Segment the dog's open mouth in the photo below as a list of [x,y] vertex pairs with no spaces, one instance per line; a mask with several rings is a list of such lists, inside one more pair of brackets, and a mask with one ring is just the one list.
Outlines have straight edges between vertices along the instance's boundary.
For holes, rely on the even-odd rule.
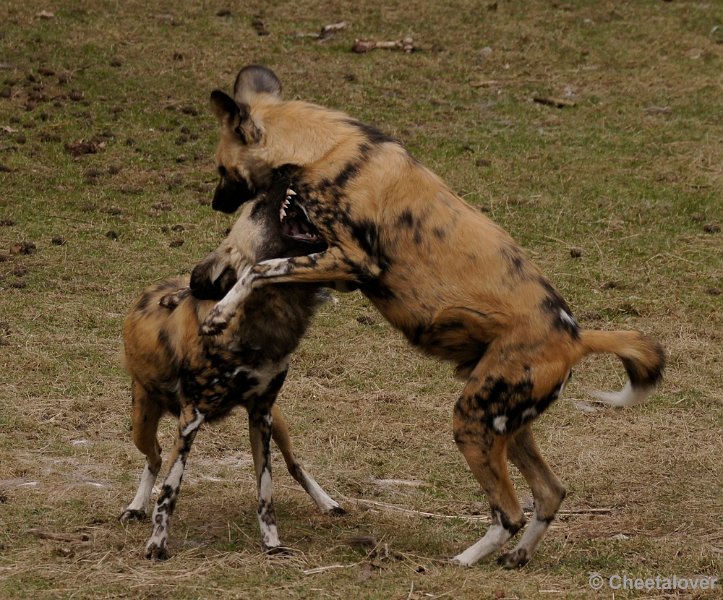
[[312,244],[316,244],[323,243],[323,238],[309,220],[308,216],[304,207],[298,202],[296,193],[290,186],[286,191],[285,197],[280,207],[279,214],[282,235],[296,241]]

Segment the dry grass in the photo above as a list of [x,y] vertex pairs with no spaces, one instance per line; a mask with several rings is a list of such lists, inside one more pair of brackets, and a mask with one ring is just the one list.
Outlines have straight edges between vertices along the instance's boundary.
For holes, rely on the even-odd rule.
[[[220,597],[457,598],[609,597],[588,587],[588,573],[689,577],[721,574],[723,544],[722,510],[721,239],[723,169],[719,26],[723,16],[716,2],[575,2],[337,3],[299,2],[236,8],[223,18],[210,3],[44,3],[11,0],[3,4],[0,37],[0,222],[0,271],[0,598]],[[298,450],[315,477],[351,511],[342,519],[322,516],[275,462],[277,506],[281,538],[296,550],[292,559],[273,559],[260,554],[245,418],[241,414],[198,435],[171,534],[172,560],[150,565],[141,556],[149,525],[120,526],[115,519],[134,493],[142,461],[129,439],[128,381],[119,364],[121,318],[140,289],[155,279],[186,271],[218,241],[230,220],[206,206],[214,185],[211,157],[217,131],[205,105],[210,89],[229,86],[238,67],[250,61],[266,62],[282,76],[287,94],[345,109],[401,138],[419,158],[519,238],[568,299],[584,327],[641,329],[661,339],[669,351],[666,384],[650,403],[631,411],[589,410],[588,391],[620,386],[623,372],[612,359],[598,358],[581,365],[563,398],[540,420],[536,430],[546,456],[569,488],[565,515],[554,525],[534,561],[521,572],[503,572],[491,561],[463,571],[440,561],[476,539],[486,527],[487,508],[451,439],[451,408],[460,387],[446,366],[415,355],[359,294],[348,295],[323,308],[296,358],[281,400]],[[397,39],[411,34],[422,51],[406,54],[378,50],[360,57],[349,52],[355,38]],[[324,44],[297,35],[343,19],[349,27]],[[64,146],[82,139],[105,143],[98,153],[73,157]],[[535,95],[566,99],[576,105],[559,109],[531,101]],[[9,254],[14,243],[35,242],[35,254]],[[173,426],[163,425],[163,446],[169,448]],[[676,593],[652,591],[645,598],[676,597]],[[271,33],[257,36],[254,15]],[[379,482],[387,479],[419,482],[414,486]],[[529,492],[515,473],[521,496]],[[685,597],[717,597],[698,591]]]

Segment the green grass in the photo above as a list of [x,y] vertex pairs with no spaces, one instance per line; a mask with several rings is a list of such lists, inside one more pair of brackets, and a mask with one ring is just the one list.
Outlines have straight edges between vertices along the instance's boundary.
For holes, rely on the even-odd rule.
[[[0,270],[0,598],[220,597],[459,598],[609,597],[588,587],[589,573],[687,577],[721,574],[721,390],[723,122],[719,87],[723,47],[708,34],[723,18],[716,3],[645,1],[631,3],[507,1],[437,3],[311,2],[233,5],[229,17],[215,16],[222,6],[201,2],[98,2],[48,3],[7,1],[0,12],[0,222]],[[344,110],[400,138],[413,154],[514,235],[561,290],[586,328],[639,328],[662,340],[669,353],[666,383],[650,403],[631,411],[580,412],[571,401],[622,383],[622,371],[613,359],[599,358],[581,364],[565,395],[536,425],[540,445],[570,492],[563,508],[574,511],[555,524],[532,563],[520,572],[504,572],[491,560],[464,571],[441,562],[476,539],[487,526],[465,518],[489,512],[451,439],[451,409],[460,387],[447,366],[416,355],[359,294],[346,295],[323,307],[298,352],[280,402],[293,430],[295,447],[317,479],[351,511],[343,520],[319,515],[275,460],[276,500],[281,538],[297,551],[285,561],[259,554],[254,490],[243,414],[203,431],[195,444],[171,536],[172,561],[151,565],[141,558],[149,524],[121,527],[115,519],[133,495],[143,461],[129,439],[129,382],[121,366],[121,322],[133,299],[151,281],[185,272],[217,245],[233,219],[210,210],[217,129],[206,103],[211,89],[229,89],[237,70],[249,61],[266,63],[280,75],[286,94]],[[350,51],[355,38],[396,39],[411,34],[420,51],[406,54],[379,50],[360,56]],[[297,35],[343,19],[349,26],[326,43]],[[65,147],[82,139],[104,144],[98,153],[73,157]],[[557,109],[532,102],[535,94],[573,99],[575,107]],[[71,535],[90,534],[89,542],[40,539],[30,529]],[[384,478],[420,481],[421,487],[382,487],[373,482]],[[364,534],[379,542],[373,553],[350,541]],[[34,242],[35,254],[10,254],[13,244]],[[394,506],[451,518],[421,518],[397,512]],[[171,446],[173,424],[162,424],[163,447]],[[259,37],[251,24],[259,16],[271,34]],[[529,491],[514,473],[521,497]],[[641,593],[621,591],[615,597],[639,597]]]

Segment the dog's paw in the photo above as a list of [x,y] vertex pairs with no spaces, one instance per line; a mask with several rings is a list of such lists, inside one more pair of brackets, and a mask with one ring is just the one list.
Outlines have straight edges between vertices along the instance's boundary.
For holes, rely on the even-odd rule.
[[163,542],[159,543],[152,541],[147,544],[145,551],[145,558],[149,560],[158,561],[164,561],[170,558],[170,557],[165,540]]
[[147,517],[145,510],[127,509],[119,516],[119,521],[124,525],[131,521],[140,521],[146,519]]
[[463,567],[470,567],[475,563],[470,563],[463,560],[458,557],[460,556],[443,556],[441,560],[454,566]]
[[215,309],[211,311],[200,327],[200,334],[206,336],[211,336],[219,334],[227,328],[229,323],[230,317],[225,315],[222,311]]
[[229,324],[224,320],[219,321],[206,321],[201,325],[199,329],[199,333],[203,336],[214,336],[219,334],[223,332]]
[[507,569],[514,569],[524,567],[529,562],[530,558],[527,552],[524,548],[518,548],[520,549],[513,550],[500,556],[497,561],[499,565]]
[[294,555],[293,549],[283,546],[279,545],[280,546],[268,547],[264,547],[264,552],[269,556],[280,558],[290,557]]

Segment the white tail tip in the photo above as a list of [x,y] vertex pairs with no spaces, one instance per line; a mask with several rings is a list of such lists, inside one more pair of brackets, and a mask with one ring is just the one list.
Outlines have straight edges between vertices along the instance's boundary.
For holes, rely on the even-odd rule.
[[629,380],[620,392],[603,392],[597,391],[592,394],[598,401],[616,407],[625,407],[638,405],[646,400],[655,390],[655,386],[634,388]]

